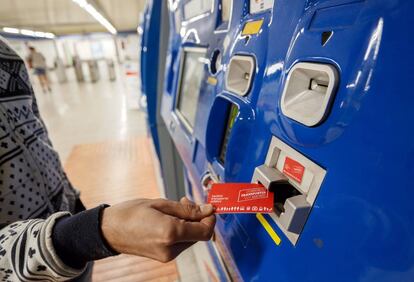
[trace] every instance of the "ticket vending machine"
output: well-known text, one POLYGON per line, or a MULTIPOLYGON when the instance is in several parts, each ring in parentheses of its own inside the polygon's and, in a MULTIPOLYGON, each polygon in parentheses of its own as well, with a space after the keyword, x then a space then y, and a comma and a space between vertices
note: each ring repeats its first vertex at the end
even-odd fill
POLYGON ((140 71, 141 95, 145 97, 146 107, 148 134, 152 138, 154 150, 158 158, 159 162, 160 173, 164 190, 163 196, 173 200, 178 200, 185 195, 184 187, 183 166, 182 162, 169 135, 164 122, 160 115, 161 100, 164 86, 164 79, 166 52, 168 43, 169 25, 167 3, 163 0, 147 0, 142 18, 142 22, 140 26, 141 35, 140 58, 140 71))
MULTIPOLYGON (((170 134, 185 165, 186 192, 188 197, 198 202, 205 202, 205 195, 201 183, 208 181, 208 164, 206 156, 206 145, 205 140, 208 118, 220 81, 215 74, 220 75, 221 64, 220 62, 224 51, 217 46, 223 46, 224 42, 230 40, 230 17, 232 10, 232 1, 198 0, 191 1, 169 1, 170 27, 169 47, 166 62, 165 85, 161 113, 170 134)), ((197 254, 197 264, 203 271, 202 275, 205 281, 227 281, 231 279, 226 268, 223 257, 219 253, 217 246, 214 242, 199 243, 195 246, 197 254)))
POLYGON ((275 213, 267 215, 218 215, 215 238, 205 247, 210 253, 206 269, 216 280, 251 281, 414 281, 414 206, 411 199, 414 195, 410 179, 413 174, 414 134, 410 131, 414 118, 409 112, 414 99, 410 92, 413 79, 413 38, 409 34, 413 21, 410 13, 414 4, 408 1, 344 0, 280 0, 268 1, 183 0, 169 2, 171 28, 161 113, 184 164, 188 197, 204 202, 210 186, 213 182, 258 182, 275 192, 275 213))

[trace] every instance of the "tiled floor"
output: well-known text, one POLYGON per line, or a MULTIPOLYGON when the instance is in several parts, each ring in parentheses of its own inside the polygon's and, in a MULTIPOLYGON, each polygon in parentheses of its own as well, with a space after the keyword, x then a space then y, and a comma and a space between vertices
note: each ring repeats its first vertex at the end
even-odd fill
MULTIPOLYGON (((82 199, 88 208, 104 203, 113 204, 135 198, 154 198, 159 197, 151 151, 150 140, 144 137, 120 141, 81 145, 76 146, 70 155, 66 164, 66 171, 73 184, 80 190, 82 199)), ((93 281, 118 281, 122 282, 132 281, 136 282, 143 281, 176 281, 178 277, 175 262, 164 264, 148 259, 122 255, 117 257, 96 262, 94 270, 93 281)))
POLYGON ((96 83, 85 82, 77 83, 74 77, 73 69, 67 69, 69 80, 65 85, 57 83, 53 73, 49 74, 54 82, 52 85, 53 93, 44 94, 41 90, 36 79, 32 78, 39 106, 55 147, 61 155, 62 161, 65 161, 74 145, 81 144, 123 139, 136 136, 146 135, 145 114, 137 109, 139 88, 137 77, 126 77, 123 70, 118 72, 118 78, 115 82, 111 82, 103 74, 100 81, 96 83))
POLYGON ((151 141, 146 137, 140 137, 138 138, 132 138, 120 141, 111 141, 99 143, 85 144, 75 146, 66 163, 65 168, 69 178, 74 186, 81 191, 82 200, 89 209, 102 203, 114 204, 135 198, 157 198, 159 195, 152 156, 151 141))
POLYGON ((170 263, 166 265, 161 265, 140 257, 125 256, 121 256, 116 258, 110 258, 97 263, 95 265, 93 277, 93 282, 134 282, 144 281, 157 282, 169 282, 177 280, 176 268, 174 263, 170 263))

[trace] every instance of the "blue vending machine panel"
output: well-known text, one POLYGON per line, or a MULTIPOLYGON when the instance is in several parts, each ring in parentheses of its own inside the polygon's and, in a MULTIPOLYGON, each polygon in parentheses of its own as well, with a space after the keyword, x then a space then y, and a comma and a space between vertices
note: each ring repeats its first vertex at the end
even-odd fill
MULTIPOLYGON (((205 194, 201 182, 207 171, 207 161, 205 151, 205 140, 208 117, 215 96, 218 80, 213 73, 218 71, 212 66, 211 61, 219 61, 223 52, 221 46, 229 29, 229 14, 232 8, 225 5, 231 2, 224 0, 222 5, 221 1, 209 0, 194 0, 190 1, 169 1, 170 19, 171 30, 169 47, 166 65, 165 86, 161 110, 161 114, 186 168, 185 175, 187 179, 188 196, 198 202, 205 201, 205 194)), ((212 281, 216 280, 225 281, 229 279, 224 263, 214 244, 210 242, 206 245, 209 252, 210 259, 202 262, 206 267, 206 271, 212 281)), ((222 64, 217 64, 219 68, 222 64)))
POLYGON ((414 102, 410 84, 414 80, 413 39, 410 35, 413 22, 411 14, 414 4, 409 1, 345 0, 205 1, 183 1, 169 1, 171 31, 162 114, 185 165, 191 193, 196 201, 204 201, 210 184, 214 182, 241 182, 260 181, 276 193, 275 213, 271 215, 227 215, 218 217, 215 241, 209 246, 221 280, 266 281, 414 281, 414 208, 410 177, 414 172, 413 160, 414 142, 411 128, 414 121, 409 109, 414 102), (287 181, 286 185, 277 184, 280 179, 287 181))
POLYGON ((141 94, 146 97, 147 119, 148 128, 150 132, 158 158, 160 158, 160 149, 159 138, 157 130, 157 93, 159 85, 158 80, 158 68, 157 68, 159 57, 159 37, 155 36, 160 33, 161 24, 160 20, 161 12, 162 0, 148 0, 144 11, 141 26, 143 32, 142 34, 140 50, 140 70, 141 90, 141 94))

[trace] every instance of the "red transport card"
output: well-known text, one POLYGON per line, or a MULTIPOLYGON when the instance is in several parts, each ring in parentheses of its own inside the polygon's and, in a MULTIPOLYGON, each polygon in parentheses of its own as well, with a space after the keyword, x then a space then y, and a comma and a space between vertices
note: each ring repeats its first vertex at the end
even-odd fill
POLYGON ((226 183, 213 184, 208 196, 208 203, 213 205, 217 214, 234 213, 269 213, 273 212, 274 198, 274 193, 270 191, 260 184, 246 183, 226 183))
POLYGON ((304 177, 305 168, 303 165, 296 161, 288 157, 286 157, 285 163, 283 169, 283 173, 290 177, 299 183, 302 183, 303 175, 304 177))

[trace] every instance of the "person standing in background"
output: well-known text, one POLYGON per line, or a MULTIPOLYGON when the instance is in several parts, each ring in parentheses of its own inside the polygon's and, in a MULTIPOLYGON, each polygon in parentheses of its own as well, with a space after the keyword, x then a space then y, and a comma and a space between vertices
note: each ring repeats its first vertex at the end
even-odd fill
POLYGON ((51 92, 51 89, 49 80, 47 76, 47 67, 46 60, 42 53, 38 52, 34 47, 29 47, 30 53, 27 59, 30 68, 34 69, 34 72, 36 76, 38 76, 43 92, 46 93, 47 91, 51 92))

